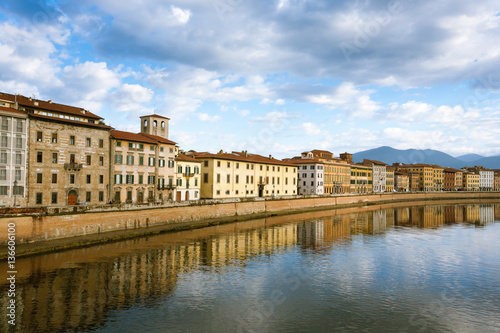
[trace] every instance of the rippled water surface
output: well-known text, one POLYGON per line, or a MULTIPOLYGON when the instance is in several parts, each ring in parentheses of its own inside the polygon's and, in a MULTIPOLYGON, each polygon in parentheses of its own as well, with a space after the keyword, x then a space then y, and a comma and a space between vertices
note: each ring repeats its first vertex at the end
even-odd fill
MULTIPOLYGON (((18 306, 16 332, 70 331, 119 332, 500 332, 500 205, 491 203, 459 204, 454 203, 449 205, 363 208, 310 213, 256 220, 191 231, 139 239, 23 259, 18 261, 17 302, 18 306)), ((0 331, 13 331, 2 317, 0 331)), ((4 292, 0 297, 2 307, 6 306, 7 298, 4 292)), ((0 272, 6 272, 5 263, 0 263, 0 272)))

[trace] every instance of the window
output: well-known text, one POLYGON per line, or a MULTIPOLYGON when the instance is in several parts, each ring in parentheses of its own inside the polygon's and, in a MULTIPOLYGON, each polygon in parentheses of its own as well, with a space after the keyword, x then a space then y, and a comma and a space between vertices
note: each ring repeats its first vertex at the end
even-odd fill
POLYGON ((148 165, 151 166, 155 166, 155 157, 149 157, 149 161, 148 165))
POLYGON ((0 196, 6 196, 7 194, 7 186, 0 186, 0 196))
POLYGON ((220 195, 220 190, 217 190, 216 193, 218 195, 220 195))
POLYGON ((236 169, 239 169, 239 163, 236 163, 236 169))
POLYGON ((8 179, 6 177, 7 173, 5 168, 1 168, 3 169, 0 169, 0 180, 4 180, 8 179))
POLYGON ((176 173, 182 173, 182 166, 179 165, 178 168, 178 172, 176 173))
POLYGON ((230 181, 230 175, 227 175, 227 182, 229 185, 230 181))
POLYGON ((269 171, 269 166, 266 166, 266 171, 269 171))
POLYGON ((203 176, 203 181, 204 183, 208 183, 209 181, 208 173, 204 173, 203 176))
POLYGON ((75 154, 70 154, 70 163, 76 163, 76 158, 75 154))
POLYGON ((36 192, 36 204, 42 204, 42 200, 43 198, 42 193, 38 192, 37 194, 36 192))
POLYGON ((89 174, 87 175, 86 176, 86 182, 87 184, 91 184, 91 175, 89 174))
POLYGON ((69 177, 69 183, 71 184, 75 184, 75 174, 70 174, 69 177))
POLYGON ((20 181, 21 181, 22 176, 22 172, 21 169, 17 168, 16 167, 15 174, 15 180, 20 181))
POLYGON ((239 182, 239 175, 236 175, 235 178, 235 183, 238 184, 239 182))
POLYGON ((0 163, 5 164, 7 164, 7 152, 5 151, 1 151, 0 154, 0 163))
POLYGON ((75 145, 75 136, 70 136, 69 144, 71 145, 75 145))
POLYGON ((217 161, 217 167, 220 167, 221 166, 221 162, 219 161, 217 161))
POLYGON ((139 156, 139 164, 140 166, 144 165, 144 157, 143 156, 139 156))
POLYGON ((52 192, 51 195, 51 203, 53 204, 57 204, 57 200, 58 194, 57 192, 52 192))
POLYGON ((133 143, 129 142, 128 144, 128 148, 130 149, 135 147, 134 146, 133 143))
POLYGON ((155 176, 148 176, 148 184, 153 184, 154 186, 155 182, 155 176))
POLYGON ((134 156, 132 155, 127 155, 127 159, 126 164, 129 165, 134 165, 134 156))
POLYGON ((16 152, 15 159, 15 164, 17 165, 21 165, 22 163, 22 154, 20 152, 16 152))
POLYGON ((173 168, 174 166, 174 162, 175 164, 174 160, 168 160, 168 166, 169 168, 173 168))
POLYGON ((195 185, 193 186, 198 186, 198 179, 195 179, 195 185))
POLYGON ((85 143, 86 147, 90 147, 91 145, 91 138, 86 138, 86 139, 85 143))
POLYGON ((123 176, 119 174, 115 174, 115 184, 122 184, 123 176))
POLYGON ((139 144, 139 150, 143 151, 144 149, 144 144, 139 144))
POLYGON ((43 133, 41 131, 37 131, 37 139, 35 139, 39 142, 42 142, 43 138, 43 133))
POLYGON ((7 148, 8 146, 8 138, 6 134, 4 134, 3 136, 2 134, 1 141, 1 147, 7 148))
POLYGON ((99 175, 99 184, 103 184, 104 182, 104 176, 103 175, 99 175))
POLYGON ((87 165, 91 165, 91 155, 86 155, 86 163, 87 165))
POLYGON ((16 138, 16 149, 22 149, 22 137, 19 135, 17 135, 16 138))
POLYGON ((57 184, 57 175, 58 177, 57 173, 53 173, 52 176, 52 182, 53 184, 57 184))
POLYGON ((143 175, 141 175, 143 174, 139 175, 138 180, 138 184, 143 184, 143 175))
POLYGON ((160 152, 164 152, 164 147, 160 147, 160 152))
POLYGON ((117 141, 116 144, 117 147, 121 147, 121 141, 117 141))
POLYGON ((103 166, 104 162, 104 156, 99 156, 99 166, 103 166))
POLYGON ((152 151, 156 150, 155 149, 154 145, 150 145, 150 150, 152 151))
POLYGON ((23 132, 23 124, 22 120, 17 120, 16 127, 16 131, 19 132, 23 132))
POLYGON ((122 164, 123 160, 123 155, 119 154, 115 154, 115 164, 122 164))
POLYGON ((208 161, 204 161, 204 167, 208 167, 208 161))
POLYGON ((42 163, 43 161, 43 152, 37 152, 37 161, 38 163, 42 163))
POLYGON ((57 143, 57 133, 52 133, 52 138, 51 142, 53 143, 57 143))
POLYGON ((246 184, 249 184, 249 177, 247 174, 246 179, 246 184))
POLYGON ((160 159, 159 162, 159 167, 165 167, 165 160, 164 159, 160 159))
POLYGON ((104 201, 104 191, 99 191, 99 200, 100 202, 104 201))
POLYGON ((103 148, 104 146, 104 140, 103 139, 99 139, 99 148, 103 148))
POLYGON ((6 118, 2 118, 2 130, 7 131, 8 131, 8 119, 6 118))
POLYGON ((169 152, 172 153, 173 153, 173 148, 169 148, 169 152))
POLYGON ((43 174, 41 173, 37 173, 37 183, 40 184, 42 183, 43 178, 43 174))
POLYGON ((230 168, 230 162, 227 162, 227 167, 230 168))
POLYGON ((254 176, 251 176, 251 184, 255 183, 254 182, 254 176))
POLYGON ((134 184, 134 175, 126 175, 126 184, 134 184))
POLYGON ((221 178, 220 174, 217 174, 217 183, 220 183, 220 178, 221 178))
POLYGON ((133 201, 132 200, 132 192, 133 191, 129 190, 127 192, 127 199, 125 199, 129 202, 133 201))
POLYGON ((91 202, 91 193, 92 192, 88 191, 86 193, 86 202, 91 202))

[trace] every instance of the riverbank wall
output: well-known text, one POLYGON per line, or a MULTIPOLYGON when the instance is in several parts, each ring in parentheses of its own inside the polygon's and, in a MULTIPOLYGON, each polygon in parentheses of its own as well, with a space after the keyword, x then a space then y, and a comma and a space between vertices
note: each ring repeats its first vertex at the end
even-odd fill
POLYGON ((308 197, 232 199, 172 203, 160 206, 124 205, 117 205, 29 208, 4 208, 0 213, 0 259, 5 258, 9 234, 14 230, 16 244, 20 250, 19 255, 96 244, 116 240, 170 231, 182 230, 270 216, 290 214, 300 212, 400 202, 446 200, 483 200, 500 199, 500 192, 425 192, 421 193, 391 193, 360 195, 316 196, 308 197))

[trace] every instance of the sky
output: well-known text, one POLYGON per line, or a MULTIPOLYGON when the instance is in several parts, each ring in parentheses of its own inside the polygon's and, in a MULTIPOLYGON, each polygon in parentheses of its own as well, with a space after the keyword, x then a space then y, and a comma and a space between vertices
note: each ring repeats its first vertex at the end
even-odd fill
POLYGON ((105 123, 119 130, 139 132, 139 116, 155 113, 170 118, 169 138, 179 144, 180 149, 203 151, 243 151, 282 158, 295 156, 306 150, 323 149, 337 154, 345 152, 353 153, 381 146, 389 146, 399 149, 437 149, 455 156, 471 153, 491 156, 500 154, 500 3, 496 0, 442 0, 340 1, 312 0, 128 0, 34 1, 4 0, 0 5, 0 91, 82 107, 104 118, 105 123))

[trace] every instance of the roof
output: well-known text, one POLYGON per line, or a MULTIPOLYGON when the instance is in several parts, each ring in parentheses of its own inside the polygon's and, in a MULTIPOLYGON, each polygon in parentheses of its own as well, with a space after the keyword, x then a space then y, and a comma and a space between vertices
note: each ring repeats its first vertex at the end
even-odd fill
POLYGON ((376 160, 366 159, 364 159, 363 164, 366 160, 366 162, 374 164, 379 165, 387 166, 387 164, 376 160))
POLYGON ((401 168, 417 168, 422 167, 428 168, 432 168, 436 167, 434 165, 419 163, 415 163, 417 164, 412 164, 400 165, 401 168))
POLYGON ((193 157, 199 159, 218 159, 239 161, 253 163, 269 164, 296 167, 294 163, 287 162, 270 157, 270 158, 255 154, 230 153, 221 153, 217 154, 205 153, 191 152, 193 157))
POLYGON ((154 117, 166 119, 170 120, 170 118, 155 114, 151 114, 153 115, 148 115, 142 116, 139 118, 150 117, 154 117))
POLYGON ((0 111, 3 111, 10 112, 26 116, 26 113, 22 111, 17 110, 12 108, 1 106, 0 107, 0 111))
POLYGON ((7 100, 13 102, 15 101, 15 95, 0 92, 0 99, 7 100))
POLYGON ((167 139, 160 136, 153 135, 145 133, 140 133, 140 134, 156 141, 161 143, 166 144, 176 145, 177 143, 167 139))
POLYGON ((325 162, 318 159, 308 159, 296 158, 292 158, 290 159, 283 159, 284 162, 295 164, 325 164, 325 162))
POLYGON ((91 123, 74 120, 67 119, 49 116, 46 116, 39 114, 30 113, 28 114, 30 118, 36 118, 46 120, 52 122, 65 123, 69 123, 80 126, 97 128, 101 129, 108 130, 112 129, 112 127, 105 125, 95 123, 91 123))
POLYGON ((201 161, 196 159, 189 156, 187 156, 183 154, 179 154, 175 159, 175 161, 191 162, 200 163, 201 163, 201 161))
POLYGON ((45 110, 54 111, 66 114, 71 114, 77 116, 95 119, 104 119, 82 108, 62 104, 54 103, 51 101, 44 101, 30 98, 20 95, 16 95, 16 100, 19 104, 24 106, 35 109, 41 109, 45 110))
POLYGON ((464 171, 452 168, 445 168, 444 171, 449 173, 453 173, 462 172, 464 171))
POLYGON ((139 134, 128 132, 115 130, 111 130, 110 134, 112 138, 120 140, 148 143, 153 144, 157 144, 157 141, 154 140, 148 137, 141 134, 139 134))
POLYGON ((310 152, 317 153, 322 153, 331 154, 333 157, 333 153, 329 151, 323 150, 315 150, 317 149, 313 150, 310 152))

